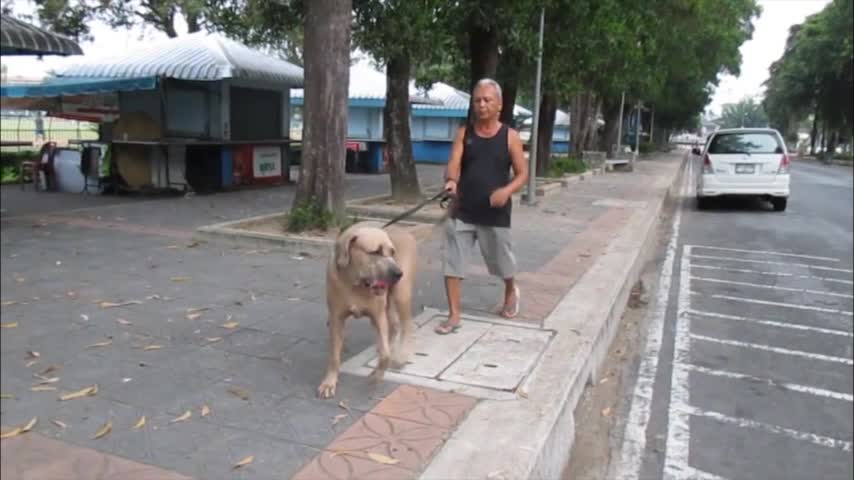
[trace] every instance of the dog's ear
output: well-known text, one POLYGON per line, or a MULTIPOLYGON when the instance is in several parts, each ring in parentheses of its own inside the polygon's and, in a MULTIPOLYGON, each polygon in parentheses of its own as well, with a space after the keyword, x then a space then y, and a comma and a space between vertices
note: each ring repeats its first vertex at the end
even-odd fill
POLYGON ((350 250, 357 237, 355 234, 348 234, 340 236, 336 243, 335 248, 335 256, 336 264, 339 268, 343 268, 349 265, 350 261, 350 250))

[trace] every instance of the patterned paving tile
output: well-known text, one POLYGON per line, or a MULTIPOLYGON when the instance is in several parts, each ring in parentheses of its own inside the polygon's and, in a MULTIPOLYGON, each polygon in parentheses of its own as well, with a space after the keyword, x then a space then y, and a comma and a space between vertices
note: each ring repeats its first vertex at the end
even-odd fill
POLYGON ((428 388, 417 387, 410 385, 402 385, 379 403, 372 411, 374 414, 390 417, 398 418, 427 425, 432 425, 446 429, 454 428, 475 404, 477 400, 475 398, 428 388))

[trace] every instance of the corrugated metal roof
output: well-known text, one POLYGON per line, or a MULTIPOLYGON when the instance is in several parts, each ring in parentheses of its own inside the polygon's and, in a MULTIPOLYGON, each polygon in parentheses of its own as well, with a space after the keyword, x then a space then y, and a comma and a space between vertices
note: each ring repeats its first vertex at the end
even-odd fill
POLYGON ((82 50, 78 43, 68 38, 50 32, 7 15, 3 15, 0 19, 0 55, 83 55, 82 50))
POLYGON ((229 78, 283 82, 295 87, 303 86, 303 68, 268 55, 219 34, 197 32, 148 45, 121 56, 89 60, 69 66, 59 72, 59 76, 82 77, 119 78, 158 76, 187 80, 214 81, 229 78))
MULTIPOLYGON (((378 71, 363 61, 361 61, 351 66, 350 71, 348 94, 349 100, 374 100, 384 102, 386 95, 386 77, 385 73, 378 71)), ((429 100, 410 89, 410 102, 415 103, 429 103, 429 100)), ((291 91, 291 99, 302 99, 304 95, 304 89, 295 89, 291 91)))
MULTIPOLYGON (((417 105, 413 107, 416 109, 448 109, 468 111, 470 100, 470 95, 463 91, 459 90, 452 86, 441 82, 435 82, 427 92, 422 93, 423 96, 432 100, 439 100, 442 105, 417 105)), ((514 116, 530 116, 532 113, 527 109, 518 105, 514 105, 514 116)), ((410 83, 410 92, 415 91, 421 93, 421 91, 416 89, 414 83, 410 83)))

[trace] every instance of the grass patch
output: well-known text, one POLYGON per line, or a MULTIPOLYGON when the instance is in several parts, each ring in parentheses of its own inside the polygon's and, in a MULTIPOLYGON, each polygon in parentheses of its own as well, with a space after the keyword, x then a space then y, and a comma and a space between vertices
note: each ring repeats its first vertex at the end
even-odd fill
POLYGON ((640 143, 638 150, 640 154, 646 154, 654 152, 656 150, 656 146, 652 143, 648 142, 643 142, 645 143, 640 143))
POLYGON ((565 174, 573 174, 586 172, 587 168, 580 156, 576 154, 566 156, 554 157, 548 171, 548 177, 561 177, 565 174))
POLYGON ((16 166, 2 166, 0 169, 0 183, 4 184, 13 183, 19 183, 21 179, 19 171, 16 166))
POLYGON ((331 228, 341 231, 360 221, 359 217, 355 215, 338 220, 337 221, 333 213, 315 204, 304 203, 295 207, 286 215, 283 226, 286 231, 292 233, 298 233, 310 231, 328 232, 331 228))

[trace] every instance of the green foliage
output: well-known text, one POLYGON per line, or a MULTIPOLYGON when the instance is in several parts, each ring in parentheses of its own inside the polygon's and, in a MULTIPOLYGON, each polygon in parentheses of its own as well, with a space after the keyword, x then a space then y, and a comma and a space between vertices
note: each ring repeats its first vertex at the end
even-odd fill
POLYGON ((653 152, 656 150, 656 146, 652 143, 650 142, 641 142, 638 148, 638 152, 641 154, 648 154, 653 152))
POLYGON ((734 104, 728 104, 724 106, 721 117, 720 124, 721 128, 737 128, 741 127, 748 128, 763 128, 768 127, 768 118, 761 103, 756 102, 753 98, 748 97, 734 104))
POLYGON ((312 230, 326 231, 335 224, 334 215, 330 212, 321 208, 317 203, 304 203, 292 208, 287 217, 287 230, 292 233, 297 233, 312 230))
POLYGON ((548 173, 548 177, 561 177, 565 174, 584 173, 587 169, 579 154, 572 154, 568 156, 554 156, 552 160, 548 173))

